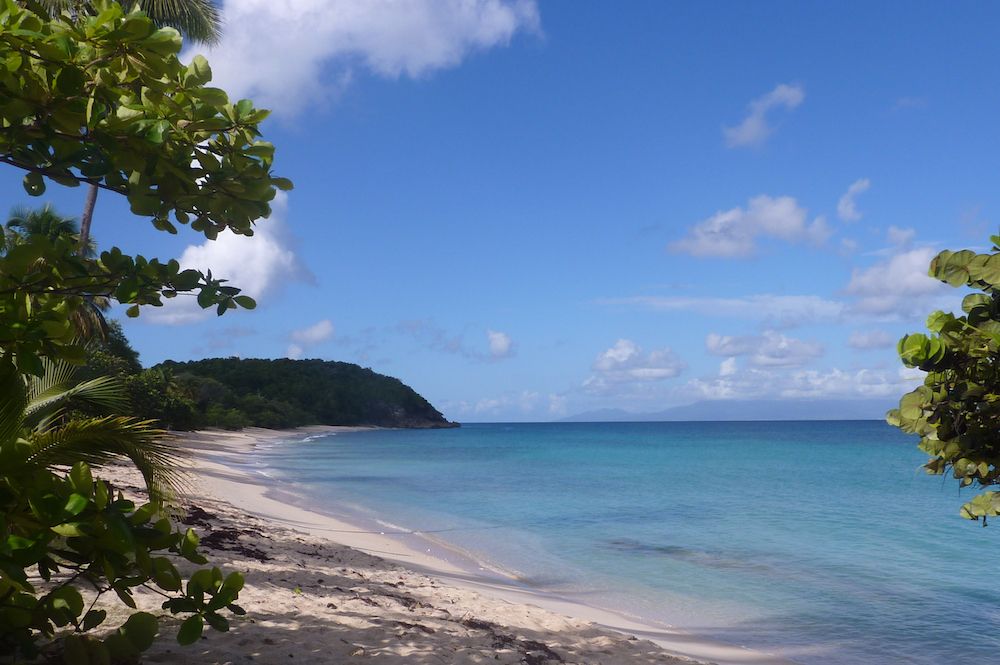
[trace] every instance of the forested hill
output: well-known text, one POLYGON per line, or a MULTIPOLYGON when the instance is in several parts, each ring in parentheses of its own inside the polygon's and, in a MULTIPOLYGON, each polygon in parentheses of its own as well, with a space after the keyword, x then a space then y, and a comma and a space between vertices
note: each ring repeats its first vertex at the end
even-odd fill
POLYGON ((228 416, 242 420, 239 424, 266 427, 287 427, 318 424, 329 425, 367 425, 414 428, 455 427, 457 423, 451 423, 424 398, 399 380, 350 363, 315 360, 217 358, 185 362, 166 361, 155 367, 168 371, 195 393, 192 397, 204 412, 214 412, 217 426, 224 426, 228 416))

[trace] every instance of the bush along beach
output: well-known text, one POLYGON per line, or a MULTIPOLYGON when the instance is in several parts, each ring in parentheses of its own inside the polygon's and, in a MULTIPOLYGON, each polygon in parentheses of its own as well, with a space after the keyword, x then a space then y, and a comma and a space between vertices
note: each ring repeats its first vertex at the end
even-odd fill
MULTIPOLYGON (((1000 381, 996 363, 1000 347, 1000 236, 991 236, 992 252, 981 254, 970 250, 942 251, 930 262, 929 275, 953 287, 967 287, 976 291, 965 296, 962 302, 962 317, 936 310, 927 320, 928 334, 916 333, 904 336, 898 343, 898 351, 904 365, 927 372, 921 385, 902 397, 898 408, 888 412, 888 422, 906 432, 920 436, 919 448, 931 457, 924 467, 930 474, 941 475, 949 471, 962 487, 988 487, 1000 484, 1000 453, 996 433, 1000 427, 1000 381)), ((987 520, 1000 514, 1000 493, 987 490, 975 496, 960 508, 963 517, 987 524, 987 520)))
MULTIPOLYGON (((252 236, 254 221, 268 216, 277 189, 289 189, 292 183, 271 173, 274 146, 259 139, 258 125, 268 114, 247 100, 232 102, 224 91, 210 86, 211 68, 200 55, 185 65, 178 58, 183 39, 173 23, 196 38, 211 39, 214 13, 171 15, 164 3, 139 3, 164 9, 153 17, 112 2, 28 3, 0 0, 0 162, 23 172, 23 187, 30 196, 42 196, 50 184, 81 188, 86 195, 79 230, 70 223, 38 233, 39 224, 16 224, 0 238, 0 553, 0 660, 15 661, 45 657, 73 663, 133 662, 160 631, 160 616, 134 611, 115 627, 100 602, 110 597, 131 608, 136 587, 154 588, 164 596, 161 614, 182 617, 176 639, 184 645, 198 640, 205 626, 226 631, 228 614, 243 612, 235 602, 243 583, 241 574, 206 566, 182 576, 177 563, 205 565, 195 532, 175 526, 167 504, 175 488, 177 458, 154 423, 131 414, 122 385, 113 377, 94 375, 74 383, 66 366, 86 362, 88 340, 104 335, 102 305, 119 303, 130 317, 140 316, 140 306, 161 306, 166 299, 188 294, 221 315, 234 308, 254 308, 254 301, 212 273, 180 268, 179 262, 129 254, 114 246, 97 253, 90 238, 97 195, 101 190, 125 197, 133 214, 172 234, 185 225, 212 241, 223 230, 252 236), (149 500, 139 505, 99 476, 101 465, 120 459, 136 464, 146 481, 149 500)), ((211 3, 173 3, 203 8, 211 3)))

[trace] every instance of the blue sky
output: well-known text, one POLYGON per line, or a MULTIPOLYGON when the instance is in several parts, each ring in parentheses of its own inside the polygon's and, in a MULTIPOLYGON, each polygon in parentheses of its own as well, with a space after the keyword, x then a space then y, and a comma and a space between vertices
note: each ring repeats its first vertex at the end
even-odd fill
MULTIPOLYGON (((998 89, 992 73, 1000 52, 995 33, 1000 7, 986 3, 607 3, 589 2, 294 0, 292 12, 264 0, 225 2, 226 38, 208 55, 219 85, 275 111, 263 130, 278 149, 276 171, 297 184, 253 238, 205 243, 189 231, 173 238, 155 231, 107 194, 100 198, 94 232, 101 245, 183 261, 231 278, 261 302, 256 312, 202 317, 181 305, 124 323, 144 362, 219 356, 324 358, 354 362, 399 377, 453 418, 460 420, 547 420, 599 407, 648 412, 707 398, 833 399, 862 397, 887 405, 913 384, 894 356, 895 340, 921 327, 931 309, 957 307, 959 294, 926 278, 926 263, 940 248, 985 248, 997 224, 998 89)), ((46 197, 68 214, 80 209, 84 192, 52 186, 46 197)), ((0 176, 0 187, 12 204, 28 203, 13 169, 0 176)))

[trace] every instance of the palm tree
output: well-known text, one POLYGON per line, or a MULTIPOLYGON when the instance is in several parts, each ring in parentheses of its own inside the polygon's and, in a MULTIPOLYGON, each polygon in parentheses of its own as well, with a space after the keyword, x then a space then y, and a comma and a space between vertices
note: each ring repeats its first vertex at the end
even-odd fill
POLYGON ((163 499, 182 486, 181 455, 164 431, 155 427, 155 421, 117 415, 74 417, 70 414, 76 409, 85 408, 92 412, 117 413, 128 408, 128 401, 122 384, 115 378, 104 376, 77 383, 74 377, 77 368, 66 363, 53 362, 46 359, 44 377, 21 378, 8 362, 9 370, 0 369, 0 392, 11 397, 0 410, 0 450, 18 440, 28 445, 28 465, 38 468, 70 466, 79 461, 97 467, 121 460, 130 461, 142 474, 151 498, 163 499))
MULTIPOLYGON (((221 15, 213 0, 136 0, 135 4, 159 27, 174 27, 189 41, 210 45, 218 43, 221 38, 221 15)), ((89 238, 98 191, 97 185, 93 183, 89 185, 80 222, 80 240, 81 254, 85 251, 89 238)), ((93 8, 90 0, 41 0, 41 4, 53 12, 68 11, 75 12, 93 8)), ((121 0, 122 5, 126 5, 126 0, 121 0)))
MULTIPOLYGON (((188 40, 199 43, 211 45, 218 43, 221 37, 221 16, 218 8, 212 0, 136 0, 131 6, 136 6, 159 26, 176 28, 188 40)), ((85 0, 41 0, 41 4, 51 12, 69 11, 74 12, 92 8, 92 2, 85 0)), ((120 4, 127 8, 129 5, 128 0, 121 0, 120 4)))
MULTIPOLYGON (((11 233, 13 242, 32 237, 44 237, 53 242, 62 237, 67 237, 78 243, 80 234, 79 225, 75 218, 65 217, 59 214, 52 205, 48 203, 37 209, 24 206, 18 206, 12 209, 5 226, 11 233)), ((96 256, 96 246, 93 239, 88 239, 87 246, 80 254, 88 259, 96 256)))
MULTIPOLYGON (((5 225, 8 244, 15 244, 41 237, 52 243, 61 238, 67 238, 76 243, 80 242, 80 231, 75 219, 60 215, 51 204, 45 204, 41 209, 34 209, 22 206, 15 207, 11 212, 5 225)), ((104 313, 112 306, 109 298, 102 296, 91 296, 85 299, 85 306, 73 311, 72 322, 78 333, 83 339, 104 338, 107 332, 107 323, 104 313)), ((96 254, 96 243, 89 237, 79 254, 85 258, 93 258, 96 254)))
POLYGON ((178 30, 189 41, 210 45, 218 43, 221 38, 221 15, 212 0, 138 0, 138 4, 142 11, 158 25, 172 27, 178 30))

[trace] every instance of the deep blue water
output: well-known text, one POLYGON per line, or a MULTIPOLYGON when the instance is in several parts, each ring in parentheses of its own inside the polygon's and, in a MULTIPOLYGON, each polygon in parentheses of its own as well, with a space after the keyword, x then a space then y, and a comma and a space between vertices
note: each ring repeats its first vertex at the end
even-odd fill
POLYGON ((280 444, 261 452, 257 461, 278 477, 293 482, 319 506, 347 505, 362 515, 381 516, 402 527, 428 532, 521 577, 526 584, 648 619, 668 622, 716 639, 779 652, 804 664, 1000 662, 1000 522, 986 529, 958 517, 958 508, 971 492, 959 492, 955 480, 925 476, 914 440, 878 421, 825 422, 532 424, 473 424, 454 430, 397 430, 342 434, 280 444))

